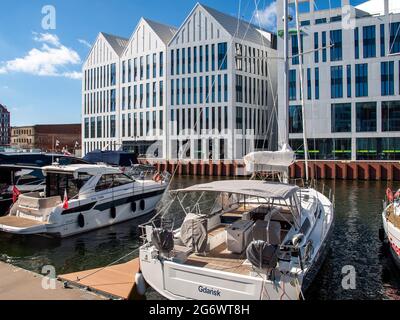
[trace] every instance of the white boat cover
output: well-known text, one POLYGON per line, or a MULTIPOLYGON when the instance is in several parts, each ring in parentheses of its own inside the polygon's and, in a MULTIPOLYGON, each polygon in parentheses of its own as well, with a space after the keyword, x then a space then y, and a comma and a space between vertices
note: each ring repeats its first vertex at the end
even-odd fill
POLYGON ((295 162, 295 154, 289 146, 285 144, 280 151, 266 151, 254 152, 249 154, 244 157, 244 163, 245 161, 247 171, 252 172, 256 171, 269 170, 273 171, 275 169, 279 171, 286 168, 286 169, 295 162))
POLYGON ((223 192, 235 194, 240 194, 262 198, 288 199, 298 191, 299 187, 292 185, 262 181, 263 180, 224 180, 222 181, 215 181, 210 183, 194 185, 185 189, 175 190, 175 192, 223 192))
POLYGON ((185 246, 192 249, 197 253, 204 253, 207 248, 208 237, 207 228, 207 219, 202 218, 195 214, 188 214, 185 219, 181 227, 180 234, 181 239, 185 246))

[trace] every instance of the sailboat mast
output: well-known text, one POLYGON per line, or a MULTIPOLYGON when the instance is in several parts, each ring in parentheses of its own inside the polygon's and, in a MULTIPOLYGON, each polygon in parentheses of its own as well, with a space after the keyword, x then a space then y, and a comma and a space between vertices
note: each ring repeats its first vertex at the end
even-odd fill
POLYGON ((301 44, 300 22, 299 21, 299 9, 298 0, 295 0, 296 16, 296 29, 298 45, 299 55, 299 69, 300 85, 301 101, 302 113, 303 135, 304 152, 306 180, 307 181, 309 180, 308 157, 308 145, 306 129, 305 103, 304 90, 304 83, 303 60, 303 50, 301 44))
POLYGON ((284 143, 289 145, 289 116, 290 118, 289 111, 289 54, 289 9, 288 0, 283 0, 283 21, 284 25, 283 30, 284 35, 283 48, 284 73, 283 80, 284 78, 284 92, 282 98, 285 104, 286 110, 286 126, 284 143))

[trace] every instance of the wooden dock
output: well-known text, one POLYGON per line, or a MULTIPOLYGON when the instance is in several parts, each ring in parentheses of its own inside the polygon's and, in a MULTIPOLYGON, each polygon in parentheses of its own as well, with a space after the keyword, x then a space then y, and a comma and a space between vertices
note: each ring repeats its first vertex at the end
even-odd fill
POLYGON ((87 289, 91 291, 114 299, 133 300, 143 299, 143 297, 138 296, 136 292, 135 276, 139 269, 139 259, 138 258, 123 264, 114 265, 109 267, 93 269, 59 276, 59 280, 66 282, 69 285, 87 289))

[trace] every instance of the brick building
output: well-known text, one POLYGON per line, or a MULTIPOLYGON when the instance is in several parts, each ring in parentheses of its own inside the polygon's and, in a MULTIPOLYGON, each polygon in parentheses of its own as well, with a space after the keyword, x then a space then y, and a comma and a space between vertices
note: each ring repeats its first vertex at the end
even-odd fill
POLYGON ((13 127, 11 130, 11 145, 14 147, 18 147, 24 149, 39 149, 45 152, 56 151, 61 151, 62 149, 66 149, 70 152, 75 152, 75 149, 80 149, 81 135, 81 124, 57 124, 55 125, 40 125, 17 127, 13 127))
POLYGON ((11 131, 10 124, 10 113, 5 106, 4 106, 0 104, 0 146, 8 146, 10 143, 10 135, 11 131))

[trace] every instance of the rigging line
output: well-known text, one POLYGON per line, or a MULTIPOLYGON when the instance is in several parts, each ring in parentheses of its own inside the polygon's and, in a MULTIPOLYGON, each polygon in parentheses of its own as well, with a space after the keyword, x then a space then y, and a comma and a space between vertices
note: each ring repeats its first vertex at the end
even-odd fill
POLYGON ((119 262, 131 255, 138 251, 140 248, 140 246, 135 249, 122 257, 99 269, 81 278, 77 277, 77 282, 80 282, 85 279, 93 275, 98 273, 98 272, 102 271, 107 268, 114 265, 119 262))
MULTIPOLYGON (((227 51, 221 63, 222 66, 225 62, 226 62, 229 50, 231 48, 234 41, 237 35, 238 34, 234 34, 234 35, 228 46, 227 51)), ((172 182, 175 177, 177 171, 179 167, 179 165, 177 165, 173 173, 166 189, 163 196, 163 198, 170 188, 172 182)), ((243 44, 255 15, 255 12, 253 12, 251 19, 249 23, 247 23, 247 28, 245 33, 242 39, 241 38, 241 42, 242 46, 243 44)), ((200 108, 200 110, 198 118, 195 123, 194 126, 195 131, 197 131, 196 128, 198 127, 199 119, 201 119, 204 111, 204 108, 200 108)), ((188 149, 188 146, 191 144, 186 144, 185 148, 182 153, 182 154, 186 154, 188 149)), ((210 93, 210 89, 206 96, 206 101, 209 101, 210 93)), ((212 83, 212 87, 215 85, 216 79, 216 77, 212 83)), ((179 129, 179 122, 177 125, 179 129)), ((260 1, 262 0, 258 0, 258 4, 260 1)), ((178 157, 178 161, 179 163, 179 159, 178 157)), ((179 153, 178 156, 179 158, 179 153)))

